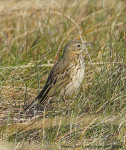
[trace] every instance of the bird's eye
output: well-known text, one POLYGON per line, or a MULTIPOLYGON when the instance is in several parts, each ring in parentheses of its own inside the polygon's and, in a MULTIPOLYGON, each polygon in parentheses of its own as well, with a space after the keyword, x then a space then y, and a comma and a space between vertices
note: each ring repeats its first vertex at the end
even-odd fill
POLYGON ((78 47, 80 47, 79 43, 77 46, 78 47))

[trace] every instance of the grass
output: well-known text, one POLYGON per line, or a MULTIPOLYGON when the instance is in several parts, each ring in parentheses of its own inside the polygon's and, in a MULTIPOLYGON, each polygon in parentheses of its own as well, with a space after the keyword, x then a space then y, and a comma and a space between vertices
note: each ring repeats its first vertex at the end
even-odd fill
POLYGON ((113 0, 107 1, 103 0, 91 1, 93 0, 83 1, 63 1, 58 0, 48 1, 20 1, 12 0, 7 2, 3 1, 0 2, 1 11, 0 14, 0 85, 0 139, 1 137, 0 147, 5 150, 12 149, 19 150, 30 149, 86 149, 126 149, 126 64, 126 15, 125 17, 126 9, 125 1, 113 0), (38 106, 36 108, 37 112, 33 107, 27 114, 23 114, 24 107, 30 103, 37 95, 42 88, 54 63, 59 50, 61 48, 58 59, 63 55, 63 48, 68 41, 80 37, 80 34, 86 43, 91 43, 91 46, 87 47, 92 63, 90 60, 85 50, 83 56, 85 60, 85 77, 83 82, 81 88, 68 98, 68 105, 65 105, 64 102, 57 97, 50 98, 50 102, 46 107, 38 106))

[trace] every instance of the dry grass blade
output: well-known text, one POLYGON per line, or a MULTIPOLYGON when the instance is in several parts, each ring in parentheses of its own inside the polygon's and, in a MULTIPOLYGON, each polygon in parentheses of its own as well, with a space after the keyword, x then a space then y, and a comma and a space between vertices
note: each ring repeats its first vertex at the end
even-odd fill
POLYGON ((125 125, 126 109, 126 58, 125 51, 126 37, 125 32, 126 24, 126 9, 125 0, 95 1, 90 0, 80 1, 55 0, 41 1, 15 1, 12 0, 8 1, 0 1, 0 8, 1 9, 0 16, 0 84, 0 138, 1 136, 0 148, 18 149, 22 150, 41 149, 112 149, 126 149, 126 129, 125 125), (45 83, 50 71, 57 60, 63 53, 63 48, 68 41, 74 39, 80 39, 86 43, 91 43, 91 46, 87 47, 87 49, 83 51, 83 57, 85 61, 85 76, 81 87, 74 94, 67 98, 68 103, 72 106, 65 105, 58 95, 49 99, 49 103, 44 110, 44 105, 39 105, 24 115, 23 110, 38 94, 43 87, 45 83))

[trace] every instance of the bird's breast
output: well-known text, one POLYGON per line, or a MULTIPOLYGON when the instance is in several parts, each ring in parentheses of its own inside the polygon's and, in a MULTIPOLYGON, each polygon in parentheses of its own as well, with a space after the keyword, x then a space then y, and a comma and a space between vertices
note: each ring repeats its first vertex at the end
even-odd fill
POLYGON ((74 66, 72 71, 71 72, 69 80, 68 78, 68 83, 65 88, 61 89, 60 94, 61 96, 65 96, 73 94, 74 91, 79 88, 83 80, 84 76, 84 67, 85 69, 83 59, 80 59, 78 63, 74 66))

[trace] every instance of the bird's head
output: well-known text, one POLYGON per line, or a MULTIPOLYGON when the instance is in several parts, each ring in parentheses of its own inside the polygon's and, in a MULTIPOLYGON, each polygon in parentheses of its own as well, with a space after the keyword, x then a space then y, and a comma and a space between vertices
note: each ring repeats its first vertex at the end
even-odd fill
POLYGON ((64 53, 63 57, 78 57, 76 56, 81 55, 84 48, 87 44, 85 44, 78 40, 72 40, 70 41, 66 44, 66 45, 64 49, 64 53))

